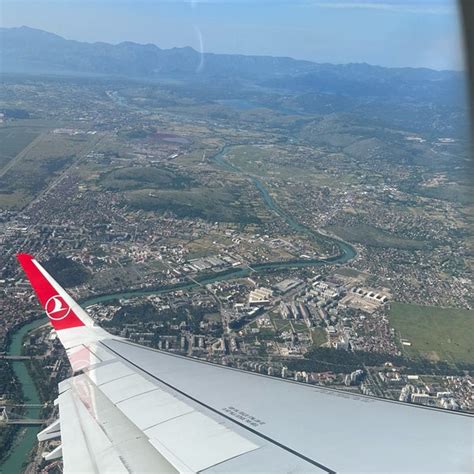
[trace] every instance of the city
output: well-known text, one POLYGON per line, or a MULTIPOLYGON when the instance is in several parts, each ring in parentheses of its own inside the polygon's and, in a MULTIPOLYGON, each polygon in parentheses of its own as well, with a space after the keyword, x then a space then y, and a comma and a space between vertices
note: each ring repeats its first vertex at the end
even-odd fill
MULTIPOLYGON (((472 264, 470 219, 472 208, 461 167, 466 157, 465 138, 438 128, 436 119, 428 132, 418 122, 404 128, 368 120, 364 127, 354 117, 341 113, 316 113, 293 106, 298 97, 278 96, 278 107, 271 107, 273 90, 235 92, 238 98, 218 99, 199 84, 185 93, 181 86, 100 79, 32 78, 9 75, 0 86, 3 103, 0 136, 5 145, 0 164, 0 342, 2 375, 0 423, 25 416, 25 401, 8 357, 12 336, 26 323, 37 322, 43 315, 14 257, 19 252, 30 252, 84 306, 97 323, 113 333, 145 346, 276 377, 404 402, 473 413, 474 356, 469 335, 472 331, 472 264)), ((63 349, 45 319, 20 342, 39 395, 38 420, 55 417, 57 409, 50 404, 57 394, 57 383, 72 374, 63 349)), ((32 454, 31 472, 45 464, 40 454, 55 446, 52 440, 32 454)), ((13 423, 3 430, 1 442, 8 451, 19 427, 13 423)))

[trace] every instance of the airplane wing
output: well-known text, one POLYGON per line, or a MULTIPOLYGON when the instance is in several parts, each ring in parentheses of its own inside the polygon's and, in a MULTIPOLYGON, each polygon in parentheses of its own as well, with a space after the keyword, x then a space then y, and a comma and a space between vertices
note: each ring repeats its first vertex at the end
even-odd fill
POLYGON ((19 254, 18 258, 69 357, 75 375, 59 384, 59 420, 38 434, 39 441, 61 436, 61 445, 45 457, 49 460, 62 456, 65 473, 226 472, 351 472, 366 473, 405 472, 450 473, 473 472, 473 416, 375 398, 256 374, 144 347, 109 334, 97 325, 31 255, 19 254))

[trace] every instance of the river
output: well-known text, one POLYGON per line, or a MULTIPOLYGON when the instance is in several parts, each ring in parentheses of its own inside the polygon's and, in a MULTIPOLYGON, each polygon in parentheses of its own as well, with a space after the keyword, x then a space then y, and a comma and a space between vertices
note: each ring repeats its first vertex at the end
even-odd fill
MULTIPOLYGON (((291 262, 276 262, 256 264, 251 267, 239 268, 202 278, 195 282, 189 281, 148 290, 141 290, 115 293, 94 297, 85 301, 81 302, 83 307, 118 299, 161 294, 181 289, 190 289, 213 282, 245 277, 255 273, 265 273, 270 271, 294 268, 311 267, 337 261, 338 257, 330 257, 329 259, 315 260, 299 260, 291 262)), ((0 474, 13 474, 20 473, 22 466, 36 442, 36 435, 39 431, 39 427, 24 427, 21 431, 9 456, 0 467, 0 474)), ((13 361, 12 363, 15 374, 21 384, 26 403, 33 404, 40 403, 39 395, 34 383, 23 361, 13 361)), ((8 349, 8 355, 21 355, 22 341, 27 333, 47 322, 47 318, 43 318, 23 326, 13 334, 12 341, 8 349)), ((39 408, 29 408, 25 415, 30 418, 37 418, 39 414, 39 408)))
MULTIPOLYGON (((21 427, 15 441, 12 449, 9 455, 0 467, 1 474, 13 474, 20 473, 23 465, 28 458, 29 454, 36 442, 36 435, 41 429, 35 426, 21 427)), ((28 371, 24 361, 11 361, 12 367, 17 378, 21 384, 24 402, 28 404, 40 404, 41 402, 38 392, 33 380, 28 371)), ((46 317, 21 326, 18 330, 13 333, 12 338, 7 351, 8 355, 12 355, 16 356, 22 354, 22 342, 26 334, 44 324, 49 320, 46 317)), ((25 412, 25 417, 35 419, 39 418, 41 409, 40 408, 30 407, 25 412)))
POLYGON ((297 222, 292 216, 281 209, 276 203, 268 191, 261 179, 253 175, 248 174, 235 165, 225 159, 225 155, 230 146, 226 145, 215 155, 211 158, 214 163, 225 170, 242 174, 248 177, 258 190, 267 208, 275 213, 288 224, 289 227, 296 231, 306 235, 310 238, 317 242, 325 241, 332 243, 334 247, 338 249, 338 253, 331 257, 324 259, 311 260, 311 264, 315 265, 323 263, 344 263, 355 257, 356 253, 355 249, 349 244, 335 237, 331 237, 311 229, 297 222))
MULTIPOLYGON (((355 250, 351 245, 336 238, 319 233, 300 224, 290 215, 286 213, 277 205, 260 179, 254 176, 247 175, 259 191, 266 206, 280 217, 293 229, 317 241, 325 240, 330 242, 338 249, 338 253, 330 257, 318 259, 299 259, 294 261, 259 263, 248 267, 231 269, 227 271, 198 278, 194 281, 188 281, 153 289, 114 293, 95 297, 81 303, 86 307, 98 303, 125 298, 161 294, 180 289, 190 289, 213 282, 245 277, 255 273, 265 273, 270 271, 315 266, 320 266, 326 264, 344 263, 353 258, 356 254, 355 250)), ((14 474, 21 473, 23 465, 36 442, 36 435, 41 428, 35 427, 27 427, 21 429, 13 448, 9 456, 0 467, 0 474, 14 474)), ((24 398, 26 403, 36 404, 40 402, 39 394, 24 362, 15 360, 12 364, 15 373, 21 384, 24 398)), ((48 319, 44 318, 27 324, 14 332, 8 350, 8 355, 21 355, 23 338, 29 332, 45 323, 48 319)), ((233 172, 237 172, 246 175, 243 171, 227 161, 224 157, 227 147, 225 147, 213 157, 213 161, 219 166, 233 172)), ((39 417, 40 408, 27 408, 26 417, 35 418, 39 417)))

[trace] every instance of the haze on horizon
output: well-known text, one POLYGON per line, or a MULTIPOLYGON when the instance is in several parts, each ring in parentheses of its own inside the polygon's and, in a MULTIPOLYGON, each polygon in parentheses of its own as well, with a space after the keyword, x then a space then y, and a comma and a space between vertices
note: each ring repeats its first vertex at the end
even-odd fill
POLYGON ((155 44, 162 48, 190 46, 201 52, 286 56, 318 62, 341 63, 363 63, 392 67, 426 67, 434 69, 463 69, 463 49, 456 0, 334 0, 330 1, 308 0, 262 0, 256 4, 248 0, 209 0, 205 1, 151 0, 67 0, 3 0, 0 23, 3 27, 27 26, 48 31, 70 39, 91 42, 101 41, 115 44, 125 41, 155 44))

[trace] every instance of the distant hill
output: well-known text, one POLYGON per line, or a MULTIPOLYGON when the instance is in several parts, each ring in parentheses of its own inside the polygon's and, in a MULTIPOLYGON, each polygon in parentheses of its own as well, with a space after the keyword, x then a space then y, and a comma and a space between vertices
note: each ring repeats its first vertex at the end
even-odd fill
POLYGON ((244 76, 248 73, 253 76, 271 76, 281 74, 309 72, 313 67, 313 63, 306 61, 299 61, 289 58, 279 58, 260 56, 226 55, 206 53, 202 55, 191 47, 164 49, 152 44, 139 44, 131 42, 125 42, 115 45, 100 42, 89 43, 67 40, 55 34, 23 26, 16 28, 0 28, 0 36, 2 67, 3 72, 56 73, 79 73, 150 77, 163 75, 168 76, 177 76, 201 73, 216 75, 238 73, 244 76))
POLYGON ((23 26, 16 28, 0 28, 1 72, 9 73, 88 75, 100 75, 155 79, 166 78, 202 80, 210 79, 251 80, 269 88, 288 90, 300 93, 317 93, 344 95, 353 97, 412 98, 416 100, 448 103, 460 99, 463 93, 463 73, 452 71, 438 71, 422 68, 387 68, 365 64, 351 64, 343 65, 323 64, 283 57, 232 55, 207 53, 201 54, 191 47, 162 49, 155 45, 126 42, 115 45, 104 43, 90 43, 68 40, 48 32, 23 26))

